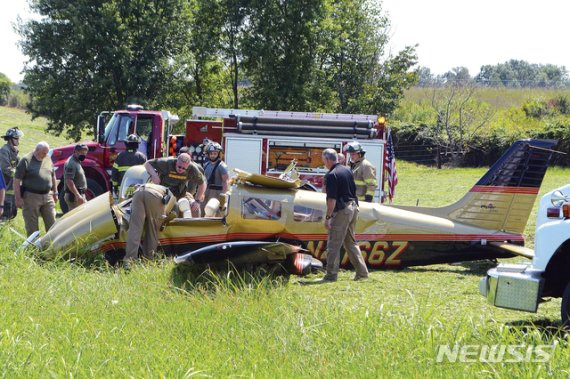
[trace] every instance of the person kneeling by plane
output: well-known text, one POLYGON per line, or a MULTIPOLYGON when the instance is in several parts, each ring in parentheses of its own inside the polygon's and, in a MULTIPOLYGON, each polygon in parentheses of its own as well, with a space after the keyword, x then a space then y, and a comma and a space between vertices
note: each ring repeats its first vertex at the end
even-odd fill
MULTIPOLYGON (((177 157, 161 158, 149 160, 144 165, 153 183, 162 185, 169 188, 178 201, 185 199, 188 201, 191 209, 192 217, 200 217, 200 203, 204 202, 205 191, 207 186, 204 176, 189 154, 183 153, 177 157), (195 197, 190 193, 197 187, 195 197)), ((179 205, 181 211, 184 211, 185 207, 182 200, 179 205)))
POLYGON ((368 278, 368 271, 358 245, 355 240, 355 228, 358 215, 358 200, 356 196, 356 188, 353 176, 350 170, 338 163, 338 153, 331 148, 323 150, 322 157, 325 167, 329 170, 325 177, 327 185, 326 190, 327 206, 325 226, 328 230, 326 274, 322 281, 336 281, 340 262, 340 250, 343 246, 356 273, 354 280, 360 280, 368 278))
POLYGON ((147 259, 152 259, 157 249, 159 241, 158 236, 160 228, 168 215, 176 205, 176 199, 168 188, 164 186, 151 183, 146 183, 140 187, 133 195, 131 206, 131 214, 129 222, 126 249, 126 254, 123 261, 125 269, 129 269, 129 263, 138 258, 141 239, 144 231, 144 239, 142 242, 142 256, 147 259))

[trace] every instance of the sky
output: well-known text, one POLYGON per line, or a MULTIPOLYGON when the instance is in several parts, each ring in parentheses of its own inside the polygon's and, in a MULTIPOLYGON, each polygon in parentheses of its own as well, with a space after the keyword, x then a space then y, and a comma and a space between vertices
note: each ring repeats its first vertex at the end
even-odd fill
MULTIPOLYGON (((417 50, 419 65, 429 67, 434 74, 442 74, 458 66, 466 66, 472 76, 476 75, 482 65, 502 63, 510 59, 518 59, 533 63, 563 65, 570 71, 570 48, 567 43, 570 36, 570 0, 476 0, 383 0, 383 8, 391 21, 389 49, 395 54, 407 45, 418 45, 417 50)), ((18 16, 25 20, 30 18, 26 0, 0 0, 0 72, 5 74, 14 82, 21 81, 25 58, 17 47, 19 36, 11 29, 18 16)))

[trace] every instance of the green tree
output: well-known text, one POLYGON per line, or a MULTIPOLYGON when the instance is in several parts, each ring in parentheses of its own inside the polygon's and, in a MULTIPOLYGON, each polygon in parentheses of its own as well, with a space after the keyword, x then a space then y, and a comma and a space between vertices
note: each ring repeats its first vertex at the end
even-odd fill
POLYGON ((70 137, 80 138, 82 130, 91 126, 95 114, 102 110, 120 108, 133 101, 148 105, 159 102, 164 93, 170 88, 175 77, 171 60, 181 54, 189 39, 188 31, 189 13, 187 2, 183 0, 79 0, 75 1, 49 0, 30 0, 31 10, 43 16, 19 26, 22 50, 28 58, 23 81, 30 95, 29 108, 33 117, 44 116, 49 120, 48 128, 60 134, 66 128, 70 137))
POLYGON ((5 105, 7 104, 12 84, 8 77, 4 74, 0 72, 0 105, 4 106, 5 105))
POLYGON ((249 95, 254 106, 269 109, 298 110, 308 110, 319 108, 323 101, 315 94, 318 81, 315 59, 320 48, 319 42, 320 32, 325 13, 324 0, 293 0, 289 1, 271 0, 252 0, 248 27, 243 40, 243 64, 252 83, 249 95))
POLYGON ((486 65, 482 66, 479 73, 475 78, 478 83, 489 86, 524 87, 560 87, 569 84, 568 72, 564 66, 557 66, 550 64, 543 65, 541 64, 531 64, 525 61, 512 59, 507 62, 495 65, 486 65))
POLYGON ((417 61, 413 47, 408 47, 394 56, 387 54, 386 49, 389 39, 389 20, 382 12, 381 4, 375 1, 365 0, 343 0, 330 2, 329 20, 325 25, 329 27, 325 49, 321 50, 325 57, 324 61, 330 62, 326 70, 331 81, 330 85, 337 98, 335 111, 346 113, 377 113, 388 114, 394 110, 405 89, 414 84, 417 79, 417 73, 410 70, 417 61))
POLYGON ((254 106, 290 110, 327 111, 350 113, 391 113, 395 108, 405 89, 414 84, 418 75, 412 68, 417 60, 414 47, 408 47, 394 56, 387 54, 386 49, 389 38, 389 21, 383 14, 379 2, 368 0, 293 0, 285 2, 277 0, 253 0, 247 29, 244 37, 243 60, 248 77, 252 82, 250 97, 254 106))

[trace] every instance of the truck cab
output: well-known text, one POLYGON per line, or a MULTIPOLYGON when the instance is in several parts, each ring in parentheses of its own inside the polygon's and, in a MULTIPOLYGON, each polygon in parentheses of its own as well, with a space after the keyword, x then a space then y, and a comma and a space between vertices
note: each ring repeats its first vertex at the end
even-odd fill
MULTIPOLYGON (((142 106, 136 105, 129 105, 127 109, 110 112, 102 112, 98 117, 95 132, 96 140, 84 143, 88 146, 89 151, 86 158, 82 163, 87 180, 86 198, 91 199, 111 189, 110 179, 112 166, 118 154, 126 150, 125 139, 129 134, 137 134, 142 140, 139 149, 149 159, 163 156, 169 152, 166 144, 173 125, 178 121, 178 117, 166 111, 154 111, 144 110, 142 106)), ((59 181, 58 188, 61 207, 64 213, 68 210, 63 197, 64 185, 63 178, 65 161, 73 154, 74 144, 52 149, 51 157, 56 170, 56 177, 59 181)))
POLYGON ((546 298, 562 298, 561 309, 561 318, 564 324, 568 324, 570 317, 570 183, 544 195, 540 200, 536 225, 535 238, 535 248, 534 252, 529 249, 528 257, 532 257, 531 263, 513 264, 501 264, 495 268, 489 270, 480 283, 480 293, 487 298, 489 303, 495 306, 510 309, 531 312, 537 312, 539 304, 546 298))

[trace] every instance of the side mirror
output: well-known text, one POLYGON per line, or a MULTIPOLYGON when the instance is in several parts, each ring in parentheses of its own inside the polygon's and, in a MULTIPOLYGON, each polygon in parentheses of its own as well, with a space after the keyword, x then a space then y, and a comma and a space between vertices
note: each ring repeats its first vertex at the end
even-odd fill
POLYGON ((95 140, 99 143, 103 143, 104 137, 105 124, 106 120, 106 115, 104 114, 100 114, 97 118, 97 123, 95 133, 95 140))
POLYGON ((570 197, 565 196, 560 190, 558 190, 551 194, 551 201, 552 205, 558 208, 560 207, 566 202, 570 201, 570 197))

